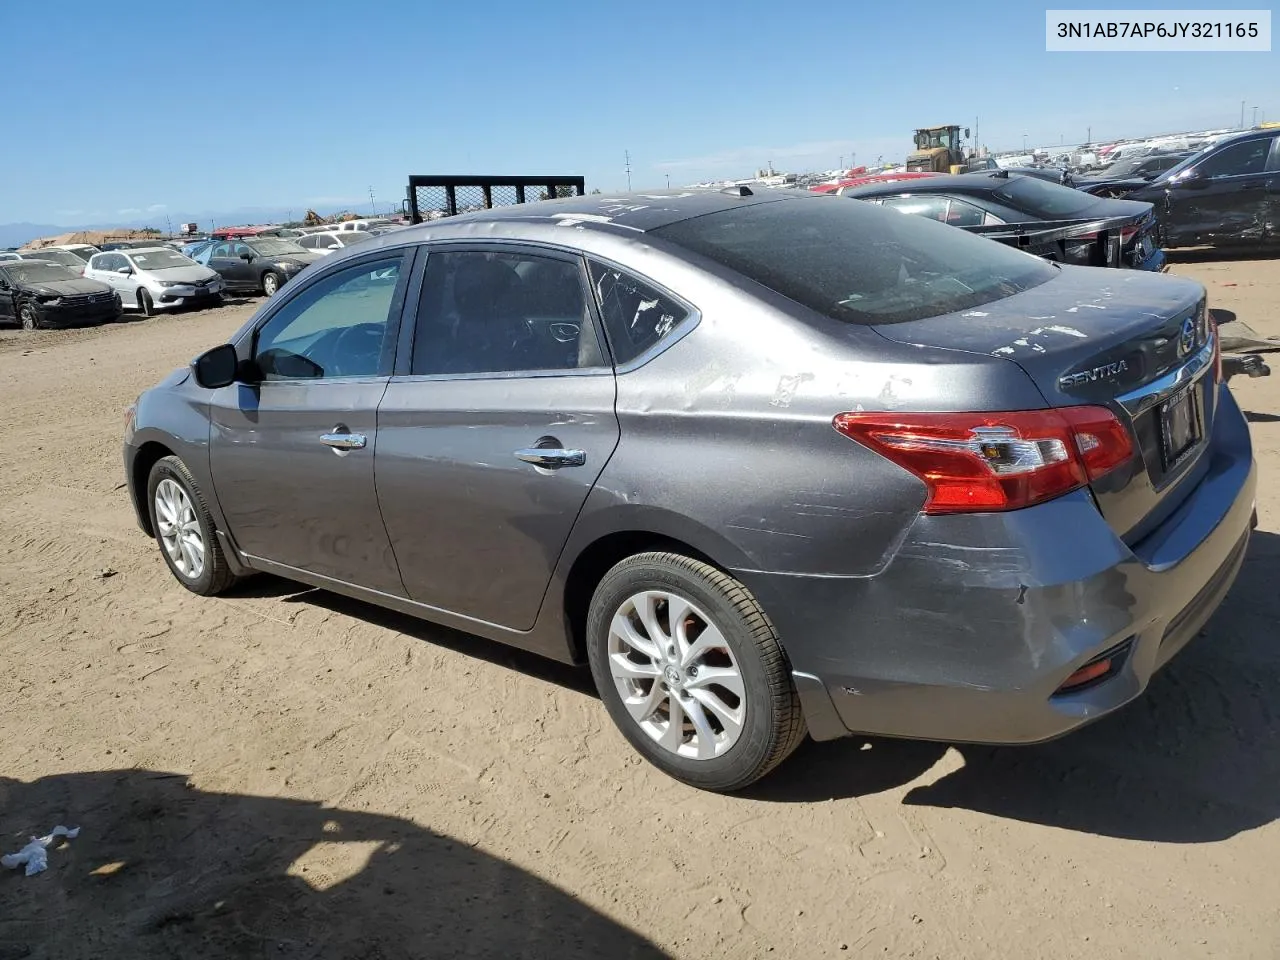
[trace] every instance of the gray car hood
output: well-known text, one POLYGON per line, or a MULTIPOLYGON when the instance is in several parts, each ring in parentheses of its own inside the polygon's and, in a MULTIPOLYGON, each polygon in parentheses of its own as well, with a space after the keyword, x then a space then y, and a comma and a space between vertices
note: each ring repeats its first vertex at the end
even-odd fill
POLYGON ((145 271, 146 274, 161 280, 179 283, 198 283, 219 277, 215 271, 197 264, 189 266, 183 266, 145 271))

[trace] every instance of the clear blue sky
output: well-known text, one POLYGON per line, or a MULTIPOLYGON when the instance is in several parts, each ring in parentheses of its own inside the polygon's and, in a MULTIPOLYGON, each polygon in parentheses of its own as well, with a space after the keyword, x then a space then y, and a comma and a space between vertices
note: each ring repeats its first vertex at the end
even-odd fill
POLYGON ((304 0, 296 2, 136 0, 128 5, 4 3, 6 141, 0 153, 0 222, 79 224, 242 210, 367 207, 369 186, 383 206, 398 201, 409 173, 571 173, 608 192, 624 188, 623 151, 630 150, 635 188, 749 174, 770 160, 781 169, 829 168, 856 150, 859 162, 904 155, 914 126, 979 119, 981 140, 994 148, 1081 141, 1091 125, 1095 139, 1239 123, 1241 100, 1280 121, 1280 65, 1275 54, 1051 54, 1044 52, 1044 5, 1026 0, 833 4, 650 2, 439 2, 435 0, 304 0))

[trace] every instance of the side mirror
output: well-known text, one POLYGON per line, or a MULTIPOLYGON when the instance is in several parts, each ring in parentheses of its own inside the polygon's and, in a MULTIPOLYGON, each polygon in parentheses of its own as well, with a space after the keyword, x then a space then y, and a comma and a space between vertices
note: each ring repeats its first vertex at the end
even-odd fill
POLYGON ((247 262, 251 262, 254 258, 254 253, 245 251, 239 255, 241 259, 247 262))
POLYGON ((120 275, 130 275, 134 272, 131 267, 126 266, 126 267, 117 268, 115 272, 120 275))
POLYGON ((199 385, 207 389, 216 389, 227 386, 236 381, 239 365, 235 347, 229 343, 214 348, 197 357, 193 364, 195 378, 199 385))

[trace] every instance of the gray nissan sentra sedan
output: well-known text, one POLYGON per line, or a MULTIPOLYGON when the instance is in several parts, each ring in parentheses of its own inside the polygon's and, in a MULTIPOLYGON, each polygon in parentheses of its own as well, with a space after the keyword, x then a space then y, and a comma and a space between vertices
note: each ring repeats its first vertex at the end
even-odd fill
POLYGON ((842 198, 734 190, 570 198, 467 214, 369 241, 311 267, 258 311, 239 333, 139 397, 123 445, 126 475, 139 520, 179 582, 200 595, 218 594, 252 571, 267 571, 557 658, 589 664, 606 709, 633 747, 668 774, 704 789, 735 790, 766 774, 805 736, 826 740, 853 732, 956 741, 1020 744, 1055 737, 1127 703, 1200 629, 1233 585, 1255 520, 1255 470, 1246 422, 1219 374, 1217 334, 1198 283, 1140 272, 1059 266, 946 226, 842 198))

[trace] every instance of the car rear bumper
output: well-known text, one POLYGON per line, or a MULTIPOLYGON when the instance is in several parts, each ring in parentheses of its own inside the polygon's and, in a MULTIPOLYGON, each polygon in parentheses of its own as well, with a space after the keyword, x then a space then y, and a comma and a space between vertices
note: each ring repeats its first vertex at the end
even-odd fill
POLYGON ((1152 676, 1194 637, 1225 597, 1243 563, 1255 514, 1256 471, 1246 422, 1225 387, 1221 388, 1207 475, 1161 527, 1132 548, 1118 539, 1102 519, 1089 493, 1081 490, 1040 506, 1001 515, 921 516, 884 570, 869 578, 829 578, 741 572, 737 575, 763 600, 789 653, 812 736, 824 740, 854 732, 956 742, 1025 743, 1049 740, 1117 709, 1143 692, 1152 676), (1104 679, 1071 693, 1057 692, 1067 677, 1100 655, 1119 649, 1116 669, 1104 679))

